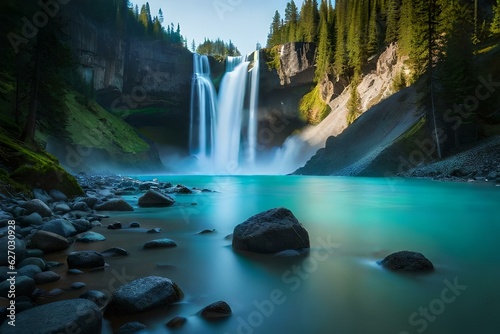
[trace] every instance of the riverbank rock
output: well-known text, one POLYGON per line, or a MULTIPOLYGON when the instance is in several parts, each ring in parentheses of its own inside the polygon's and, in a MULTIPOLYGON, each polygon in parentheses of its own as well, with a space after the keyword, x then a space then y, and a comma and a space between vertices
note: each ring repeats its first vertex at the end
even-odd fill
POLYGON ((50 209, 42 200, 38 199, 34 199, 29 201, 25 204, 25 208, 28 214, 35 212, 39 214, 43 217, 48 217, 52 216, 52 212, 50 209))
POLYGON ((10 326, 6 320, 0 328, 0 332, 4 334, 27 333, 66 333, 70 327, 72 332, 87 333, 101 333, 102 319, 102 314, 95 304, 90 301, 79 299, 72 299, 70 300, 60 301, 38 306, 20 313, 16 314, 16 326, 10 326))
POLYGON ((115 334, 133 334, 141 331, 146 329, 147 327, 143 324, 139 322, 135 321, 134 322, 130 322, 125 324, 121 326, 115 334))
POLYGON ((212 319, 216 318, 227 317, 231 315, 232 311, 230 307, 226 302, 222 301, 218 301, 209 305, 202 309, 201 314, 201 316, 205 318, 206 319, 212 319))
POLYGON ((70 244, 67 238, 61 236, 55 233, 46 231, 37 231, 31 238, 30 242, 31 242, 30 246, 41 250, 47 253, 63 250, 68 248, 70 244))
POLYGON ((99 233, 98 233, 90 231, 89 232, 85 232, 77 236, 76 241, 78 242, 87 243, 101 241, 105 241, 106 239, 106 237, 99 233))
POLYGON ((166 326, 173 329, 182 327, 187 321, 188 320, 184 317, 180 316, 176 316, 166 323, 166 326))
MULTIPOLYGON (((26 276, 18 275, 15 278, 15 291, 16 297, 25 296, 31 296, 36 287, 35 282, 32 278, 26 276)), ((7 298, 10 290, 10 281, 6 280, 0 283, 0 297, 4 297, 7 298)), ((4 333, 1 331, 0 329, 0 333, 4 333)))
POLYGON ((302 249, 310 247, 309 235, 305 229, 298 221, 291 211, 285 208, 276 208, 255 215, 235 227, 233 234, 232 247, 238 250, 250 251, 260 253, 275 253, 291 249, 302 249))
POLYGON ((105 202, 97 205, 93 208, 97 211, 134 211, 134 209, 124 200, 120 198, 115 198, 105 202))
POLYGON ((170 279, 157 276, 150 276, 141 278, 135 280, 118 288, 113 294, 112 300, 108 307, 109 312, 121 315, 135 313, 155 308, 172 304, 180 300, 182 295, 181 290, 170 279))
POLYGON ((167 238, 163 238, 161 239, 157 239, 149 241, 143 246, 144 249, 163 248, 170 248, 175 247, 178 245, 172 240, 167 238))
POLYGON ((55 219, 43 224, 41 230, 51 232, 67 238, 76 234, 77 234, 77 232, 75 228, 71 222, 67 220, 63 219, 55 219))
POLYGON ((396 271, 413 272, 428 272, 434 270, 434 266, 425 256, 420 253, 409 251, 401 251, 389 255, 383 259, 380 263, 385 268, 396 271))
POLYGON ((78 251, 70 253, 67 258, 68 268, 72 269, 73 268, 96 268, 105 266, 104 258, 102 254, 96 251, 87 250, 85 251, 78 251))
POLYGON ((157 191, 153 190, 148 190, 144 195, 140 197, 138 201, 138 205, 141 207, 165 207, 172 206, 175 202, 172 198, 157 191))

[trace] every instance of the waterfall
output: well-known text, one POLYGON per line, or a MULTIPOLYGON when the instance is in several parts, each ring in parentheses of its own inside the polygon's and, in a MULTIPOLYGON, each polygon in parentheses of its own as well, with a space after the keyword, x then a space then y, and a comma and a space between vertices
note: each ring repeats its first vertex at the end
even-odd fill
POLYGON ((217 111, 216 100, 216 92, 213 84, 210 78, 210 68, 207 56, 201 56, 194 53, 193 60, 194 72, 191 85, 190 118, 190 131, 189 144, 190 154, 196 156, 200 161, 204 162, 209 161, 214 147, 216 118, 217 111))
POLYGON ((189 142, 191 155, 197 157, 198 167, 203 173, 230 174, 249 170, 254 166, 257 158, 257 138, 259 74, 259 51, 255 51, 252 55, 245 57, 226 57, 226 70, 221 82, 218 98, 210 78, 210 69, 207 56, 194 55, 194 72, 191 91, 190 130, 189 142))

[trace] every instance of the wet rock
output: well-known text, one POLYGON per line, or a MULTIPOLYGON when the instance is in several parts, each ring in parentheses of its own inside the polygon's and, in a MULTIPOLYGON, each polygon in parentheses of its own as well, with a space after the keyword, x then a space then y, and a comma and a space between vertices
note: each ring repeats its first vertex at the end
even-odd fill
POLYGON ((60 275, 55 272, 51 271, 44 271, 46 272, 42 272, 35 275, 34 278, 36 284, 41 284, 48 283, 52 282, 57 281, 61 278, 60 275))
POLYGON ((20 226, 24 227, 34 225, 36 226, 41 225, 43 224, 43 220, 42 216, 38 213, 36 212, 34 212, 29 215, 24 217, 22 221, 22 225, 20 226))
POLYGON ((89 250, 85 251, 78 251, 70 253, 67 258, 68 267, 71 269, 74 268, 92 268, 103 267, 105 263, 103 255, 96 251, 89 250))
POLYGON ((122 224, 119 222, 115 222, 113 223, 108 225, 107 228, 108 229, 116 230, 117 229, 122 229, 122 224))
POLYGON ((78 233, 86 232, 87 231, 93 227, 89 220, 85 219, 79 219, 75 220, 72 220, 71 223, 77 232, 78 233))
POLYGON ((80 333, 101 333, 102 321, 102 314, 95 304, 89 301, 78 299, 59 301, 32 308, 23 312, 18 313, 16 317, 16 326, 11 326, 5 321, 0 328, 0 332, 4 334, 29 333, 66 333, 69 328, 78 329, 80 333))
POLYGON ((276 208, 258 214, 251 217, 244 222, 236 226, 233 233, 232 248, 239 250, 250 251, 260 253, 275 253, 292 249, 298 250, 310 247, 308 232, 305 229, 298 221, 291 211, 285 208, 276 208))
POLYGON ((152 240, 146 243, 143 247, 144 249, 163 248, 169 248, 176 247, 177 245, 173 240, 166 238, 161 238, 163 239, 158 239, 152 240))
POLYGON ((140 223, 136 222, 131 222, 129 225, 130 228, 139 228, 141 227, 140 223))
POLYGON ((123 315, 140 312, 151 309, 172 304, 179 301, 182 295, 181 291, 170 279, 157 276, 147 276, 149 277, 140 278, 122 286, 116 290, 113 294, 112 300, 107 309, 112 313, 123 315))
POLYGON ((39 266, 32 264, 28 265, 27 265, 17 270, 17 274, 21 276, 25 276, 34 279, 35 275, 40 273, 43 271, 42 270, 39 266))
POLYGON ((56 202, 63 201, 61 202, 66 202, 68 199, 66 195, 60 191, 55 189, 51 190, 50 190, 49 194, 53 201, 56 202))
POLYGON ((146 329, 147 327, 143 324, 139 322, 135 321, 134 322, 130 322, 125 324, 121 326, 115 334, 133 334, 146 329))
POLYGON ((209 234, 215 232, 215 229, 207 229, 203 230, 197 233, 200 234, 209 234))
POLYGON ((276 257, 294 257, 302 255, 302 253, 296 250, 286 250, 279 252, 273 255, 276 257))
POLYGON ((54 233, 46 231, 37 231, 31 238, 31 247, 40 249, 44 252, 48 253, 63 250, 68 248, 70 244, 67 238, 66 238, 54 233))
POLYGON ((28 257, 26 258, 17 265, 18 269, 28 265, 35 265, 39 267, 42 272, 45 268, 45 264, 46 265, 44 260, 38 257, 28 257))
POLYGON ((40 200, 46 204, 48 204, 52 202, 52 198, 50 196, 45 190, 36 188, 32 190, 33 195, 35 198, 36 199, 40 200))
POLYGON ((75 228, 71 222, 67 220, 63 219, 57 219, 49 221, 42 226, 41 231, 46 231, 54 233, 67 238, 68 237, 75 235, 77 232, 75 228))
POLYGON ((206 319, 212 319, 216 318, 227 317, 231 315, 232 311, 230 307, 226 302, 222 301, 218 301, 209 305, 202 309, 201 314, 201 316, 205 318, 206 319))
POLYGON ((34 212, 35 212, 39 214, 43 217, 49 217, 53 214, 49 207, 42 201, 39 199, 34 199, 27 202, 24 207, 29 215, 30 214, 34 212))
POLYGON ((59 203, 54 206, 53 211, 60 214, 64 214, 67 213, 71 211, 71 208, 67 205, 69 204, 63 203, 59 203))
POLYGON ((141 207, 165 207, 172 206, 175 202, 172 198, 157 191, 153 190, 148 190, 144 195, 140 197, 138 201, 138 205, 141 207))
MULTIPOLYGON (((15 289, 17 297, 24 296, 31 296, 31 295, 35 289, 35 283, 33 279, 26 276, 18 275, 15 278, 15 289)), ((6 280, 0 283, 0 297, 8 298, 8 292, 10 289, 10 285, 11 281, 6 280)), ((4 333, 1 330, 0 333, 4 333)))
POLYGON ((380 263, 385 268, 396 271, 415 272, 426 272, 433 271, 434 267, 432 263, 424 256, 420 253, 409 251, 402 251, 391 254, 383 259, 380 263))
POLYGON ((127 256, 130 254, 125 249, 117 247, 113 247, 102 252, 102 255, 106 257, 111 256, 127 256))
POLYGON ((89 231, 90 232, 85 232, 77 236, 76 241, 78 242, 87 243, 100 241, 104 241, 107 239, 103 235, 95 232, 89 231))
POLYGON ((134 209, 124 200, 120 198, 115 198, 100 204, 95 205, 95 210, 98 211, 134 211, 134 209))
POLYGON ((192 190, 191 190, 185 186, 181 185, 177 185, 174 190, 176 193, 183 194, 189 194, 193 193, 192 190))
POLYGON ((87 286, 87 284, 82 282, 76 282, 72 283, 71 287, 76 290, 80 289, 87 286))
POLYGON ((99 309, 102 309, 107 306, 110 300, 109 296, 103 292, 98 290, 89 290, 84 293, 84 294, 80 295, 79 299, 84 299, 89 300, 95 303, 99 309))
POLYGON ((153 229, 149 229, 147 232, 147 233, 152 234, 159 233, 161 232, 161 228, 151 228, 153 229))
POLYGON ((184 317, 180 316, 176 316, 166 323, 166 326, 169 328, 179 328, 183 326, 187 321, 188 320, 184 317))
MULTIPOLYGON (((86 202, 82 201, 80 202, 76 202, 71 206, 72 210, 77 211, 85 211, 89 210, 89 207, 86 202)), ((97 199, 96 200, 97 202, 97 199)))
POLYGON ((74 268, 72 269, 68 269, 67 273, 70 275, 76 275, 83 274, 84 272, 78 269, 74 269, 74 268))

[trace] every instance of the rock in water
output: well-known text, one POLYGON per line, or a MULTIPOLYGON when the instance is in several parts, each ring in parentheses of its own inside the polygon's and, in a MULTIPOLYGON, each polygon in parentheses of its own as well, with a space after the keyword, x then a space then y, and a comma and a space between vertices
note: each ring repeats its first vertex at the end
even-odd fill
POLYGON ((68 268, 72 269, 73 268, 96 268, 105 266, 104 258, 102 254, 96 251, 86 250, 88 251, 78 251, 70 253, 67 258, 68 268))
POLYGON ((102 314, 95 304, 91 301, 79 299, 68 300, 55 302, 36 307, 17 314, 16 319, 16 326, 10 326, 6 320, 0 328, 0 332, 4 334, 27 333, 66 333, 71 327, 71 332, 86 333, 101 333, 102 319, 102 314))
POLYGON ((380 263, 383 266, 388 269, 396 271, 415 272, 428 272, 434 270, 434 266, 425 256, 420 253, 409 251, 401 251, 389 255, 383 259, 380 263))
POLYGON ((77 236, 76 241, 79 242, 87 243, 99 241, 104 241, 107 239, 103 235, 95 232, 89 231, 90 232, 85 232, 77 236))
POLYGON ((167 322, 166 326, 169 328, 179 328, 183 326, 187 321, 188 320, 184 317, 180 316, 176 316, 167 322))
POLYGON ((140 197, 138 201, 138 205, 141 207, 165 207, 172 206, 175 202, 172 198, 157 191, 153 190, 148 190, 144 195, 140 197))
POLYGON ((260 253, 277 253, 285 250, 310 248, 310 243, 308 233, 298 221, 291 211, 285 208, 276 208, 255 215, 235 227, 233 235, 232 247, 235 249, 255 252, 260 253))
POLYGON ((216 318, 227 317, 231 315, 232 311, 230 307, 226 302, 222 301, 218 301, 207 306, 201 311, 201 316, 207 319, 212 319, 216 318))
POLYGON ((35 199, 28 201, 25 205, 25 210, 26 208, 28 214, 30 214, 34 212, 36 212, 42 216, 43 217, 49 217, 52 215, 52 211, 50 209, 44 202, 39 199, 35 199))
POLYGON ((173 240, 166 238, 162 238, 164 239, 158 239, 152 240, 146 243, 143 247, 144 249, 163 248, 169 248, 176 247, 177 245, 173 240))
POLYGON ((48 253, 66 249, 69 247, 70 243, 66 238, 54 233, 46 231, 37 231, 31 238, 31 246, 35 248, 41 249, 43 251, 48 253))
POLYGON ((124 200, 120 198, 115 198, 103 203, 96 205, 95 206, 95 210, 98 211, 134 211, 134 209, 124 200))
POLYGON ((141 331, 146 329, 147 328, 144 324, 134 321, 136 322, 130 322, 125 324, 121 326, 115 334, 133 334, 141 331))
POLYGON ((42 231, 46 231, 54 233, 67 238, 68 237, 75 235, 77 232, 75 228, 71 222, 67 220, 63 219, 56 219, 48 222, 43 225, 41 229, 42 231))
POLYGON ((156 276, 149 276, 141 278, 135 280, 118 288, 113 294, 112 300, 107 309, 112 313, 121 315, 135 313, 171 304, 181 300, 182 292, 177 285, 167 278, 156 276))

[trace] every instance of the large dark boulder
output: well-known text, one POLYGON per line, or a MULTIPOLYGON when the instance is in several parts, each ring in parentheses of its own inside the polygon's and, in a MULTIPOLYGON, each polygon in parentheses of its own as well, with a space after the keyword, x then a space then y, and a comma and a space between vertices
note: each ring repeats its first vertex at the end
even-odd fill
POLYGON ((94 209, 97 211, 134 211, 134 209, 124 200, 120 198, 115 198, 103 203, 95 205, 94 209))
POLYGON ((99 252, 90 250, 84 251, 78 251, 70 253, 67 258, 68 268, 94 268, 103 267, 105 264, 103 255, 99 252))
POLYGON ((249 251, 260 253, 275 253, 290 249, 302 249, 310 247, 310 243, 308 233, 302 225, 298 221, 291 211, 285 208, 276 208, 255 215, 235 227, 233 235, 232 245, 234 249, 249 251))
POLYGON ((52 215, 52 211, 50 209, 44 202, 39 199, 35 199, 28 201, 24 206, 28 214, 34 213, 35 212, 39 214, 43 217, 49 217, 52 215))
POLYGON ((232 311, 230 307, 226 302, 222 301, 218 301, 209 305, 202 309, 201 314, 201 316, 207 319, 210 319, 226 317, 230 316, 232 313, 232 311))
POLYGON ((177 302, 181 299, 182 293, 180 289, 170 279, 157 276, 150 276, 137 279, 117 289, 113 294, 112 300, 107 309, 112 313, 121 315, 135 313, 171 304, 177 302))
POLYGON ((37 231, 31 238, 31 247, 42 250, 44 252, 48 253, 63 250, 68 248, 70 244, 67 238, 55 233, 47 231, 37 231))
POLYGON ((73 236, 78 233, 77 232, 75 228, 71 222, 67 220, 63 219, 55 219, 43 224, 41 230, 51 232, 67 238, 68 237, 73 236))
POLYGON ((434 270, 434 266, 425 256, 420 253, 409 251, 401 251, 389 255, 383 259, 380 263, 385 268, 396 271, 413 272, 428 272, 434 270))
POLYGON ((157 191, 153 190, 148 190, 144 195, 140 197, 138 201, 138 205, 141 207, 166 207, 171 206, 176 202, 172 198, 157 191))
POLYGON ((102 319, 102 314, 95 304, 91 301, 79 299, 72 299, 70 300, 60 301, 38 306, 20 313, 16 314, 16 326, 10 326, 6 320, 0 328, 0 332, 4 334, 27 333, 65 333, 69 332, 76 333, 101 333, 102 319))

